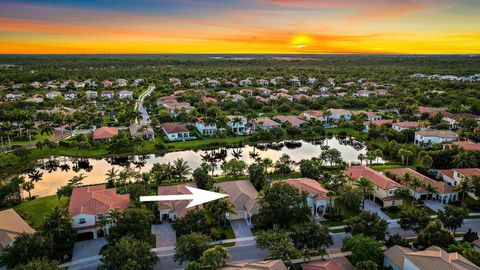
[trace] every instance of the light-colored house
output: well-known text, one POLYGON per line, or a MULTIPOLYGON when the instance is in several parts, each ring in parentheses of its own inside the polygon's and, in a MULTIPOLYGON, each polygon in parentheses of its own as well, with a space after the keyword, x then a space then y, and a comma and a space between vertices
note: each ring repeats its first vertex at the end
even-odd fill
POLYGON ((443 116, 442 120, 447 122, 449 125, 451 130, 452 129, 457 129, 458 127, 459 122, 463 119, 472 119, 476 121, 477 123, 480 122, 480 118, 478 115, 467 113, 458 113, 442 112, 443 116))
POLYGON ((234 205, 235 209, 235 214, 227 214, 227 220, 233 220, 244 219, 248 224, 252 224, 251 223, 252 216, 258 213, 260 206, 257 200, 258 196, 258 192, 251 183, 250 181, 246 180, 240 180, 236 181, 228 181, 215 184, 217 186, 228 195, 229 201, 234 205))
POLYGON ((182 141, 189 140, 191 139, 189 130, 188 129, 185 124, 173 123, 163 123, 162 125, 162 129, 167 137, 169 141, 182 141))
POLYGON ((96 141, 110 142, 112 139, 114 137, 118 135, 118 129, 114 127, 99 127, 101 128, 96 128, 93 132, 93 140, 96 141))
POLYGON ((364 114, 366 116, 366 120, 369 121, 374 121, 381 120, 382 118, 381 116, 376 114, 376 113, 369 111, 365 111, 362 110, 358 111, 351 111, 352 115, 359 115, 364 114))
MULTIPOLYGON (((98 230, 97 223, 100 216, 108 215, 109 211, 116 209, 123 210, 130 207, 130 198, 129 194, 122 194, 124 195, 117 194, 116 189, 106 189, 106 185, 99 185, 95 186, 91 186, 74 188, 69 203, 69 213, 72 220, 72 227, 79 233, 92 233, 95 240, 98 235, 98 230)), ((105 228, 107 233, 113 224, 110 224, 105 228)))
POLYGON ((220 85, 221 84, 220 81, 216 80, 208 80, 208 84, 209 86, 214 88, 220 85))
POLYGON ((234 94, 229 97, 231 98, 233 102, 239 102, 246 99, 245 98, 245 97, 242 96, 238 94, 234 94))
POLYGON ((247 79, 243 80, 242 79, 239 83, 240 86, 248 86, 252 85, 253 82, 251 81, 253 80, 247 79))
POLYGON ((429 269, 442 270, 480 270, 480 268, 468 260, 458 253, 449 253, 437 246, 432 246, 422 251, 414 251, 409 248, 403 247, 396 245, 384 251, 384 259, 383 266, 388 268, 389 267, 394 270, 425 270, 429 269))
POLYGON ((74 83, 75 88, 84 88, 85 86, 85 82, 81 81, 77 82, 74 83))
POLYGON ((258 81, 257 79, 257 85, 260 86, 264 87, 269 85, 270 82, 267 80, 263 79, 259 79, 258 81))
POLYGON ((36 89, 40 88, 42 85, 40 82, 36 81, 35 81, 31 83, 30 86, 36 89))
POLYGON ((72 100, 76 99, 76 98, 78 94, 77 92, 73 90, 70 90, 64 94, 64 99, 67 100, 72 100))
MULTIPOLYGON (((158 204, 158 209, 161 221, 173 221, 180 218, 183 218, 186 214, 189 211, 196 208, 202 208, 202 205, 196 206, 197 207, 186 208, 190 202, 189 200, 178 200, 174 201, 160 201, 158 204)), ((170 186, 158 186, 158 195, 182 195, 191 194, 191 192, 186 188, 187 186, 196 188, 196 184, 191 183, 187 184, 182 184, 170 186)))
POLYGON ((114 97, 114 92, 112 91, 104 91, 101 93, 101 97, 105 99, 113 99, 114 97))
POLYGON ((95 91, 91 91, 89 90, 85 92, 85 96, 89 99, 96 99, 98 97, 98 93, 95 91))
POLYGON ((436 188, 436 194, 429 193, 424 187, 419 187, 415 190, 410 184, 408 187, 411 195, 416 197, 417 200, 423 200, 430 199, 438 201, 442 204, 447 204, 453 201, 457 201, 459 197, 457 192, 453 191, 453 187, 444 182, 434 180, 413 170, 409 168, 398 168, 385 171, 385 173, 391 175, 393 179, 402 179, 406 173, 411 177, 411 179, 415 178, 421 181, 425 186, 429 184, 436 188), (431 196, 431 198, 427 198, 427 196, 431 196))
POLYGON ((119 92, 119 99, 129 99, 129 100, 133 99, 133 92, 131 92, 133 91, 123 90, 119 92))
POLYGON ((128 82, 127 80, 123 79, 117 79, 116 82, 117 86, 122 87, 123 87, 127 86, 128 82))
POLYGON ((423 144, 428 145, 433 144, 450 143, 457 140, 458 138, 458 134, 448 130, 422 130, 424 131, 419 131, 415 132, 415 136, 414 141, 415 144, 423 144))
POLYGON ((309 121, 313 119, 314 119, 320 122, 325 122, 324 114, 323 111, 317 110, 313 110, 309 111, 306 111, 300 114, 300 117, 304 118, 305 120, 309 121))
POLYGON ((264 130, 269 130, 275 127, 280 127, 281 125, 282 124, 278 123, 267 117, 260 117, 255 120, 256 126, 258 128, 264 130))
POLYGON ((147 125, 141 125, 134 123, 129 127, 130 135, 133 137, 140 137, 144 139, 145 140, 154 140, 155 138, 155 133, 152 127, 151 127, 147 125))
POLYGON ((20 89, 26 86, 25 85, 24 83, 16 83, 14 84, 13 84, 11 88, 14 90, 20 89))
POLYGON ((56 97, 61 96, 61 93, 57 91, 52 91, 50 92, 45 95, 46 97, 47 98, 51 100, 55 99, 56 97))
POLYGON ((213 136, 217 131, 218 130, 216 124, 214 123, 206 123, 202 120, 200 119, 195 123, 195 127, 199 133, 203 136, 213 136))
POLYGON ((320 183, 313 179, 307 178, 292 178, 294 179, 280 180, 273 181, 273 183, 278 182, 285 182, 299 190, 299 191, 307 193, 307 204, 311 209, 312 215, 317 216, 322 216, 325 212, 329 204, 329 199, 327 196, 328 190, 323 187, 320 183))
POLYGON ((288 269, 285 265, 282 260, 268 260, 270 261, 265 261, 247 262, 230 264, 225 267, 219 269, 221 270, 286 270, 288 269))
POLYGON ((279 115, 279 116, 274 117, 274 119, 282 123, 290 123, 291 126, 296 127, 300 127, 304 125, 307 122, 301 119, 296 116, 292 115, 288 115, 284 116, 283 115, 279 115))
POLYGON ((195 108, 188 103, 186 102, 178 102, 174 101, 176 102, 169 102, 163 103, 163 105, 169 112, 172 117, 177 117, 180 113, 185 112, 183 113, 188 113, 192 112, 195 108))
POLYGON ((400 122, 392 123, 392 128, 397 131, 400 132, 404 130, 413 129, 417 129, 419 126, 418 122, 415 122, 412 121, 408 122, 400 122))
POLYGON ((0 211, 0 255, 3 249, 9 246, 15 239, 19 235, 23 233, 27 233, 32 234, 36 231, 30 227, 12 208, 0 211))
POLYGON ((457 185, 461 182, 467 177, 475 175, 480 175, 480 169, 478 168, 455 168, 453 169, 436 170, 438 177, 448 184, 452 186, 456 186, 457 185))
POLYGON ((110 87, 114 84, 112 82, 108 80, 105 80, 103 81, 102 82, 103 87, 107 88, 105 87, 110 87))
POLYGON ((400 184, 389 178, 383 174, 363 165, 356 166, 352 166, 344 171, 344 175, 352 178, 353 180, 357 181, 361 178, 364 178, 371 182, 374 186, 374 190, 373 195, 369 196, 372 199, 382 204, 381 207, 398 206, 403 204, 403 200, 395 195, 396 190, 404 188, 404 186, 400 184))
POLYGON ((308 83, 310 84, 314 84, 318 82, 318 79, 316 78, 308 78, 308 83))
POLYGON ((298 77, 294 77, 289 80, 289 81, 291 85, 296 86, 301 86, 301 81, 298 77))
POLYGON ((480 151, 480 144, 470 141, 456 141, 449 145, 450 146, 457 146, 462 149, 466 151, 480 151))
POLYGON ((230 120, 227 122, 227 126, 229 126, 233 134, 234 133, 236 135, 243 135, 247 134, 247 130, 246 128, 247 124, 247 120, 246 117, 239 115, 230 115, 226 117, 230 120))
POLYGON ((12 91, 14 92, 5 95, 5 98, 9 100, 16 100, 20 99, 23 95, 25 93, 18 91, 12 91))
POLYGON ((342 109, 329 109, 329 112, 332 114, 328 117, 331 119, 338 120, 342 118, 346 120, 350 120, 352 116, 352 112, 348 110, 342 109))

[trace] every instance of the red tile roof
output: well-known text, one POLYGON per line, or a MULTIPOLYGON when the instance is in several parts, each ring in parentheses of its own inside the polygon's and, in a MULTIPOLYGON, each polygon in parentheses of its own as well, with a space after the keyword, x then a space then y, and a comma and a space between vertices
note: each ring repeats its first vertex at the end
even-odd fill
POLYGON ((418 123, 416 122, 397 122, 392 124, 392 125, 395 126, 406 128, 416 128, 418 127, 418 123))
POLYGON ((98 128, 93 131, 93 138, 94 140, 99 139, 109 139, 114 137, 118 135, 118 129, 113 127, 100 127, 102 128, 98 128))
POLYGON ((378 187, 384 190, 388 190, 394 188, 402 188, 403 186, 395 181, 380 173, 366 166, 363 165, 353 166, 349 168, 344 171, 344 175, 352 177, 355 181, 362 177, 368 180, 378 187))
POLYGON ((203 101, 201 102, 210 103, 217 103, 218 101, 214 98, 207 97, 205 98, 200 99, 203 101))
POLYGON ((326 259, 328 260, 317 260, 311 261, 303 265, 303 270, 342 270, 342 269, 335 261, 331 259, 326 259))
POLYGON ((165 123, 161 125, 163 126, 162 127, 166 133, 170 133, 168 134, 174 133, 189 132, 189 131, 184 124, 172 123, 165 123))
POLYGON ((300 119, 296 116, 292 115, 282 116, 284 115, 278 115, 280 116, 276 116, 275 119, 281 122, 289 122, 292 126, 301 125, 305 123, 305 121, 300 119))
POLYGON ((130 207, 130 196, 127 194, 121 195, 117 194, 116 189, 106 189, 105 185, 96 185, 98 186, 93 186, 74 188, 70 199, 69 208, 69 212, 71 217, 75 216, 82 213, 85 214, 89 214, 93 215, 104 214, 114 209, 119 209, 123 210, 130 207))
POLYGON ((475 143, 470 141, 458 141, 451 144, 456 145, 463 149, 467 151, 480 151, 480 144, 475 143))
POLYGON ((262 126, 270 126, 274 127, 277 126, 281 126, 280 124, 274 121, 267 117, 260 117, 255 120, 256 124, 262 126))
MULTIPOLYGON (((408 174, 412 177, 416 178, 426 185, 430 184, 436 188, 439 193, 444 194, 453 192, 453 187, 445 183, 440 181, 436 181, 428 177, 421 174, 420 173, 409 168, 398 168, 389 170, 386 171, 397 177, 402 177, 406 174, 408 174)), ((422 193, 425 193, 426 191, 424 187, 421 187, 417 190, 422 193)))
MULTIPOLYGON (((173 211, 177 213, 178 218, 184 217, 186 213, 190 210, 197 208, 202 208, 202 205, 186 209, 191 200, 181 200, 179 201, 163 201, 159 202, 158 207, 159 210, 168 210, 173 211)), ((186 188, 187 186, 197 188, 196 184, 190 183, 186 184, 182 184, 171 186, 158 186, 158 195, 180 195, 191 194, 191 192, 186 188)))
POLYGON ((384 120, 379 120, 365 121, 364 124, 367 125, 368 125, 372 124, 376 126, 381 126, 386 124, 390 124, 393 123, 394 120, 390 119, 382 119, 384 120))
POLYGON ((305 191, 306 192, 317 200, 325 200, 329 197, 327 197, 328 190, 323 187, 320 183, 313 179, 307 178, 292 178, 290 179, 273 181, 276 182, 284 182, 289 184, 301 191, 305 191))

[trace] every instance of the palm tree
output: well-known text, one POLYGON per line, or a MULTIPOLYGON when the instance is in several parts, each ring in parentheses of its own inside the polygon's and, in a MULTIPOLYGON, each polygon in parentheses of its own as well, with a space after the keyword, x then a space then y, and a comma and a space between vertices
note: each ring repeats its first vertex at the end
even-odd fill
POLYGON ((31 181, 27 181, 23 182, 21 186, 23 190, 26 190, 24 191, 28 192, 29 196, 29 201, 32 197, 31 196, 31 190, 35 189, 34 188, 34 183, 31 181))
POLYGON ((360 153, 357 158, 360 160, 360 165, 364 164, 363 163, 363 159, 364 161, 366 157, 363 153, 360 153))
POLYGON ((116 184, 118 179, 118 170, 114 170, 116 169, 113 167, 111 167, 110 170, 107 171, 106 176, 105 182, 109 184, 113 184, 114 188, 116 188, 116 184))
POLYGON ((115 224, 122 216, 122 213, 120 209, 116 208, 109 210, 108 217, 109 217, 111 222, 115 224))
POLYGON ((300 254, 303 259, 303 264, 307 263, 306 262, 306 261, 310 261, 311 258, 310 251, 307 247, 305 247, 300 250, 300 254))
POLYGON ((425 189, 427 193, 427 201, 429 198, 431 194, 433 197, 433 194, 438 194, 438 192, 437 188, 430 183, 428 183, 425 187, 425 189))
POLYGON ((467 178, 462 181, 456 186, 455 186, 453 190, 462 194, 461 199, 461 203, 463 204, 464 199, 467 192, 471 191, 472 187, 470 182, 468 178, 467 178))
POLYGON ((179 179, 184 179, 191 171, 191 169, 187 162, 182 158, 179 158, 173 161, 173 166, 174 176, 175 176, 179 179))
POLYGON ((2 133, 6 135, 7 137, 8 142, 8 146, 10 146, 11 140, 11 136, 13 133, 15 129, 15 127, 8 121, 4 121, 1 127, 1 129, 2 133))
POLYGON ((454 156, 453 161, 453 165, 454 163, 455 167, 462 168, 469 168, 476 167, 476 163, 477 163, 476 159, 473 153, 471 152, 463 151, 454 156))
POLYGON ((402 180, 401 181, 407 188, 411 183, 412 179, 410 174, 409 173, 405 173, 403 176, 402 180))
POLYGON ((362 192, 362 211, 364 210, 365 204, 365 197, 370 194, 373 193, 374 188, 372 183, 367 179, 363 177, 360 177, 355 184, 362 192))
POLYGON ((47 124, 45 124, 39 127, 41 128, 40 133, 41 135, 45 135, 49 136, 53 134, 53 127, 47 124))
POLYGON ((414 176, 410 183, 412 188, 413 188, 414 194, 414 199, 416 202, 417 198, 416 196, 417 194, 417 190, 418 188, 423 186, 423 182, 417 178, 415 177, 414 176))
POLYGON ((24 130, 25 128, 27 132, 27 136, 30 142, 32 141, 31 134, 30 130, 34 127, 34 123, 31 121, 27 121, 23 123, 24 130))
POLYGON ((106 230, 105 230, 108 224, 109 224, 109 220, 107 216, 105 215, 98 215, 98 220, 96 221, 96 225, 102 232, 103 230, 104 235, 106 234, 106 230))
POLYGON ((401 158, 402 162, 402 166, 405 165, 405 160, 406 162, 407 167, 409 162, 409 157, 413 155, 414 154, 410 151, 402 148, 398 152, 398 154, 401 158))
POLYGON ((376 162, 378 162, 378 158, 382 158, 383 157, 383 153, 381 149, 376 149, 374 152, 376 158, 375 159, 376 162))
POLYGON ((265 174, 269 173, 268 172, 268 169, 273 166, 273 162, 272 159, 271 159, 267 157, 268 158, 263 158, 261 161, 261 162, 263 165, 265 170, 265 174))

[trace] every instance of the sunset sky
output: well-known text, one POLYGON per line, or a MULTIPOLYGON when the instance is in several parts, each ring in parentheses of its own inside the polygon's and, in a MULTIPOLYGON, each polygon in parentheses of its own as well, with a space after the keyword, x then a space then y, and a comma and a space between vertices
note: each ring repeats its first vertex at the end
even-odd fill
POLYGON ((153 0, 120 0, 20 1, 0 0, 0 53, 197 53, 427 53, 480 53, 480 0, 235 0, 173 0, 169 1, 153 0))

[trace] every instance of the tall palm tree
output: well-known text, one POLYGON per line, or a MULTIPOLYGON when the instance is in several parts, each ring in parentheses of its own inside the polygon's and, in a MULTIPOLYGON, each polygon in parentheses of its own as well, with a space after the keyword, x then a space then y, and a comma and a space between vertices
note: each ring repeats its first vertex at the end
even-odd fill
POLYGON ((454 156, 453 161, 453 165, 454 163, 455 167, 462 168, 469 168, 476 167, 476 163, 477 163, 476 159, 473 153, 471 152, 463 151, 454 156))
POLYGON ((360 160, 360 165, 364 164, 363 163, 363 159, 364 161, 366 157, 363 153, 360 153, 357 158, 360 160))
POLYGON ((111 222, 113 223, 117 223, 118 220, 122 217, 122 213, 120 209, 116 208, 113 209, 112 209, 108 212, 108 216, 111 222))
POLYGON ((467 178, 462 181, 456 186, 455 186, 453 190, 462 194, 461 197, 461 202, 463 205, 463 203, 465 196, 466 193, 472 190, 472 187, 470 182, 468 178, 467 178))
POLYGON ((433 194, 438 194, 438 189, 430 183, 428 183, 425 187, 425 189, 427 193, 427 201, 429 198, 431 194, 433 197, 433 194))
POLYGON ((173 167, 174 175, 179 179, 185 179, 186 175, 188 175, 191 171, 191 169, 187 162, 182 158, 178 158, 171 163, 173 163, 173 167))
POLYGON ((414 199, 416 202, 417 198, 416 196, 417 194, 418 188, 423 186, 423 182, 417 178, 415 177, 414 176, 410 183, 412 188, 413 188, 414 194, 414 199))
POLYGON ((47 124, 43 124, 45 125, 41 125, 40 128, 41 128, 40 133, 42 135, 47 135, 49 136, 53 134, 53 130, 54 130, 52 126, 47 124))
POLYGON ((370 194, 373 193, 374 187, 372 183, 367 179, 363 177, 362 177, 358 179, 355 184, 362 192, 362 211, 364 210, 365 204, 365 197, 370 194))
POLYGON ((8 146, 10 146, 11 142, 11 134, 12 136, 15 129, 15 128, 11 123, 10 121, 6 121, 2 123, 1 129, 2 133, 6 135, 7 136, 8 146))
POLYGON ((401 181, 407 188, 411 183, 412 179, 412 178, 410 174, 409 173, 405 173, 402 178, 401 181))
POLYGON ((32 141, 31 134, 30 130, 34 127, 34 123, 31 121, 27 121, 23 123, 23 128, 26 129, 27 133, 27 136, 30 142, 32 141))
POLYGON ((22 183, 21 188, 27 192, 28 192, 29 196, 28 198, 30 199, 32 198, 31 195, 31 190, 35 189, 34 188, 34 184, 33 181, 26 181, 22 183))
POLYGON ((118 178, 118 170, 117 170, 113 167, 112 167, 107 171, 106 176, 105 182, 110 183, 108 184, 113 184, 114 188, 116 188, 116 186, 118 178))

